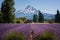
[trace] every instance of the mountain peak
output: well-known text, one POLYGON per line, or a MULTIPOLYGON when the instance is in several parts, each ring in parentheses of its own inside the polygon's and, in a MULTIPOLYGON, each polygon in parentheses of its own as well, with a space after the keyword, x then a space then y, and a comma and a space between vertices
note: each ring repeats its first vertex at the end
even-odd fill
POLYGON ((29 5, 25 8, 25 9, 17 11, 18 13, 22 13, 20 12, 25 13, 33 13, 33 14, 37 13, 37 8, 36 10, 33 6, 29 5))
POLYGON ((24 9, 32 10, 36 10, 33 6, 29 5, 24 9))
POLYGON ((33 6, 29 5, 25 8, 27 9, 33 6))

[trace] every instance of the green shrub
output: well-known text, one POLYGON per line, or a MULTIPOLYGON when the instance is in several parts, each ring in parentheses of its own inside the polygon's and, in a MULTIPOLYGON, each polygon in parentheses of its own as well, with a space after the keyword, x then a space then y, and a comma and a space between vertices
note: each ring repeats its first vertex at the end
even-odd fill
POLYGON ((21 33, 15 32, 11 33, 9 33, 9 34, 5 36, 3 40, 26 40, 26 35, 25 35, 20 32, 21 33))
POLYGON ((45 31, 47 32, 44 32, 40 34, 36 37, 35 36, 36 40, 57 40, 57 38, 55 34, 51 32, 45 31))
POLYGON ((55 23, 53 21, 49 20, 48 23, 55 23))

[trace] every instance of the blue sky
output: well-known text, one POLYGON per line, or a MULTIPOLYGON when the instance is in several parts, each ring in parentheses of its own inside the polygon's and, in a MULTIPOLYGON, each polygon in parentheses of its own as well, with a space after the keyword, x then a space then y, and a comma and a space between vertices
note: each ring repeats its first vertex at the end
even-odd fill
MULTIPOLYGON (((29 4, 30 5, 37 9, 37 10, 41 10, 39 11, 52 14, 56 14, 56 11, 57 9, 60 10, 60 0, 15 0, 15 5, 16 11, 19 10, 26 8, 29 4)), ((1 2, 4 0, 0 0, 0 8, 1 6, 1 2)))

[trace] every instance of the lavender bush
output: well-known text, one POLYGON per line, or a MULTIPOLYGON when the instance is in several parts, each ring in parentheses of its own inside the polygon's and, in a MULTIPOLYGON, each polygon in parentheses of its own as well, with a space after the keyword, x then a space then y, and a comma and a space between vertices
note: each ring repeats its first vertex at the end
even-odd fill
POLYGON ((57 38, 55 34, 51 32, 47 31, 40 33, 39 35, 35 37, 36 39, 37 40, 57 40, 57 38))
POLYGON ((26 40, 26 36, 20 32, 13 32, 8 34, 2 39, 5 40, 26 40))

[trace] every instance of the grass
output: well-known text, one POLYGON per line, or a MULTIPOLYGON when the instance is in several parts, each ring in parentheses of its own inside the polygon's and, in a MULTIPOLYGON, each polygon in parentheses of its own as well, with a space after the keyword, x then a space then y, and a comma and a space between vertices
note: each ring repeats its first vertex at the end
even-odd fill
POLYGON ((57 40, 57 38, 55 34, 51 32, 46 31, 44 32, 43 32, 34 38, 37 40, 57 40))
POLYGON ((26 40, 26 35, 25 35, 20 32, 21 33, 16 32, 12 32, 12 33, 7 34, 4 38, 3 40, 26 40))

